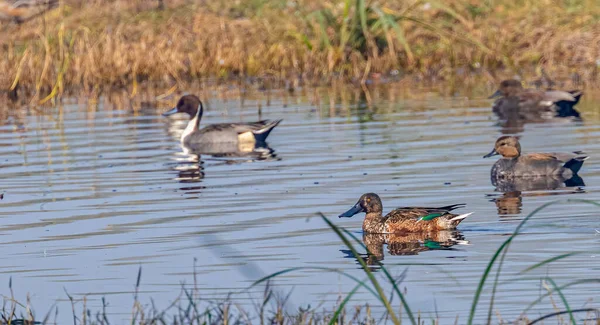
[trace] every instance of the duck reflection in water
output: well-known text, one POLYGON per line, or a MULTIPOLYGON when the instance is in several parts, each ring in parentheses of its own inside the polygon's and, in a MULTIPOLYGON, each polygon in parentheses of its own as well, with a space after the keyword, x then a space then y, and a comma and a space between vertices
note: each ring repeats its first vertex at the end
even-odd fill
POLYGON ((516 215, 521 213, 522 209, 522 199, 524 195, 526 197, 585 193, 584 188, 585 184, 583 180, 580 176, 576 175, 568 179, 558 176, 547 176, 520 178, 499 179, 491 177, 492 185, 496 187, 496 192, 503 192, 502 196, 490 200, 496 204, 499 215, 516 215), (561 189, 572 189, 568 191, 555 191, 561 189))
MULTIPOLYGON (((205 176, 205 167, 206 161, 212 161, 211 166, 228 165, 237 164, 250 161, 273 160, 278 159, 273 149, 266 147, 255 148, 251 151, 247 153, 243 153, 237 152, 233 153, 229 152, 221 153, 215 152, 208 158, 202 159, 202 155, 190 153, 186 151, 182 154, 184 158, 179 159, 173 170, 177 171, 178 176, 174 179, 183 184, 197 183, 201 182, 205 176)), ((188 186, 180 188, 187 193, 192 194, 206 188, 203 186, 188 186)))
MULTIPOLYGON (((386 234, 363 233, 363 241, 368 250, 367 254, 362 255, 368 265, 378 265, 380 261, 384 260, 384 245, 387 244, 388 255, 400 256, 417 255, 423 252, 435 250, 453 250, 455 245, 468 245, 469 243, 459 231, 435 231, 433 232, 413 232, 386 234)), ((355 258, 350 250, 341 250, 346 254, 348 258, 355 258)))

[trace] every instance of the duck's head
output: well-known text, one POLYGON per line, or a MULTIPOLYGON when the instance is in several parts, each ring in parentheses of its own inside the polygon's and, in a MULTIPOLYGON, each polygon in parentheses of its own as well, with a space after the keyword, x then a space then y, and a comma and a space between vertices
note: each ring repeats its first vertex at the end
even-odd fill
POLYGON ((501 82, 498 90, 493 94, 489 97, 490 99, 501 96, 508 97, 516 95, 517 93, 523 89, 522 83, 520 81, 513 79, 508 79, 510 80, 505 80, 501 82))
POLYGON ((380 198, 377 194, 373 193, 367 193, 362 195, 358 201, 354 206, 344 213, 339 215, 339 218, 346 217, 351 217, 358 213, 362 212, 367 213, 382 213, 382 204, 380 198))
POLYGON ((172 115, 178 113, 186 113, 192 118, 197 116, 201 116, 203 111, 203 107, 202 103, 198 97, 194 95, 186 95, 182 97, 178 100, 177 106, 161 115, 166 116, 172 115))
POLYGON ((519 142, 517 138, 513 136, 503 136, 498 138, 496 142, 493 150, 482 158, 487 158, 496 155, 501 155, 505 158, 515 158, 520 156, 521 151, 521 147, 519 142))

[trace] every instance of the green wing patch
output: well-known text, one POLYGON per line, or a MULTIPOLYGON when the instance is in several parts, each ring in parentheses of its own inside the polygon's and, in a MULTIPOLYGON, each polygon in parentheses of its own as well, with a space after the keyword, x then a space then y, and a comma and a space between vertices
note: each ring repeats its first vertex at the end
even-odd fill
POLYGON ((419 220, 428 221, 432 220, 445 214, 443 213, 432 213, 430 214, 429 214, 420 218, 419 220))

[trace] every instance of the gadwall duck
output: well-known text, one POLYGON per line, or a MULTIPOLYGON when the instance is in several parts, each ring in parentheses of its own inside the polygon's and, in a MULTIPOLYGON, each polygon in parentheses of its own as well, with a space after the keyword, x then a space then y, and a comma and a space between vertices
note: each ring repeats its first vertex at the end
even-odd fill
POLYGON ((523 177, 546 176, 554 175, 568 179, 576 175, 579 170, 588 156, 584 153, 580 151, 569 153, 533 153, 522 155, 520 143, 516 137, 512 136, 501 136, 495 143, 494 149, 488 154, 483 157, 486 158, 497 155, 503 155, 493 166, 491 172, 492 178, 509 177, 523 177))
POLYGON ((579 117, 579 113, 573 108, 579 101, 583 94, 580 90, 569 91, 525 89, 519 80, 510 79, 501 82, 499 88, 489 99, 499 97, 493 104, 493 110, 497 113, 505 110, 518 108, 528 112, 550 113, 548 117, 566 117, 570 116, 579 117))

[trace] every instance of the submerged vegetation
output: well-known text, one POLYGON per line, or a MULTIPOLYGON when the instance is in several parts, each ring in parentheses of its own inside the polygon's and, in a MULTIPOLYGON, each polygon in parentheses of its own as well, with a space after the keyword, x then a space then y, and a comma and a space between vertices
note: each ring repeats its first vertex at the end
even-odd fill
POLYGON ((280 80, 291 86, 299 82, 321 83, 336 79, 357 82, 398 80, 409 75, 419 80, 445 80, 456 78, 462 82, 471 77, 495 82, 502 77, 520 75, 526 78, 538 78, 545 74, 563 83, 593 85, 597 82, 600 65, 600 51, 596 45, 600 40, 600 8, 594 0, 488 0, 484 1, 454 0, 371 1, 367 0, 276 0, 270 1, 120 0, 102 1, 60 0, 55 7, 26 20, 4 14, 0 33, 2 62, 1 88, 11 97, 19 96, 45 102, 64 93, 74 93, 96 96, 103 90, 114 88, 126 89, 133 97, 144 84, 159 85, 165 89, 182 88, 199 79, 236 80, 246 81, 273 79, 280 80))
MULTIPOLYGON (((149 305, 141 303, 138 295, 143 269, 139 269, 135 286, 132 310, 128 320, 130 324, 341 324, 349 323, 372 324, 383 322, 396 324, 409 323, 414 325, 429 322, 437 324, 441 319, 423 319, 420 312, 412 310, 406 292, 400 289, 402 283, 409 275, 406 269, 398 276, 393 276, 390 270, 377 259, 366 259, 363 251, 370 255, 368 248, 351 232, 337 226, 321 213, 320 218, 335 232, 345 247, 350 251, 364 273, 364 279, 360 279, 340 269, 308 266, 285 269, 257 280, 241 292, 231 293, 228 299, 220 301, 202 299, 196 283, 196 274, 194 266, 194 285, 188 288, 183 284, 181 294, 165 309, 159 309, 153 302, 149 305), (356 286, 340 297, 331 311, 319 304, 315 307, 308 306, 290 310, 288 303, 289 295, 278 295, 271 284, 281 275, 305 269, 337 273, 354 281, 356 286), (262 298, 254 301, 251 313, 235 302, 237 295, 264 286, 262 298), (360 305, 353 308, 348 307, 353 296, 360 291, 369 292, 381 306, 360 305), (383 315, 373 315, 372 307, 383 307, 383 315)), ((575 286, 598 284, 600 280, 596 278, 575 280, 559 286, 550 276, 540 278, 545 293, 540 292, 539 298, 526 306, 518 318, 510 322, 517 324, 532 324, 548 322, 562 324, 598 324, 600 320, 600 309, 590 306, 584 308, 574 309, 569 305, 565 290, 575 286), (552 304, 554 312, 532 318, 527 317, 532 308, 548 299, 552 304)), ((456 324, 494 323, 493 316, 495 297, 499 290, 499 280, 503 264, 513 240, 519 235, 528 221, 548 207, 560 203, 583 203, 600 206, 600 204, 592 201, 571 199, 546 203, 533 211, 520 222, 514 231, 495 251, 482 274, 471 304, 468 319, 455 319, 456 324), (482 310, 485 318, 479 313, 479 320, 475 322, 476 310, 482 310), (489 297, 489 306, 481 300, 484 295, 489 297)), ((48 324, 57 323, 58 307, 54 305, 43 318, 36 317, 28 300, 25 305, 15 300, 11 281, 9 282, 10 296, 5 295, 3 307, 0 311, 0 324, 48 324)), ((87 306, 87 298, 77 299, 66 293, 71 305, 73 324, 110 324, 106 301, 103 297, 100 311, 92 312, 87 306)), ((520 276, 583 252, 569 252, 537 262, 519 272, 520 276)), ((500 318, 499 323, 505 322, 500 318)))

